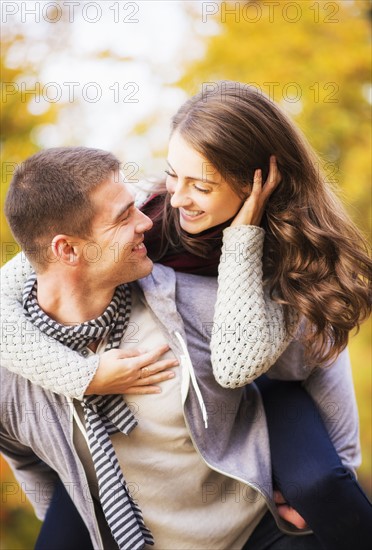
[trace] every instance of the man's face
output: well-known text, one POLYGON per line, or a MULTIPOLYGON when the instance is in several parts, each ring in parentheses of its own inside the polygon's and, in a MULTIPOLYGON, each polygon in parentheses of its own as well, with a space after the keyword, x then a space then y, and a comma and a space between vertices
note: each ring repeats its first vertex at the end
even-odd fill
POLYGON ((144 233, 152 227, 152 221, 134 206, 133 197, 126 187, 120 173, 114 173, 91 193, 90 198, 95 208, 96 213, 93 219, 91 231, 91 236, 84 246, 83 257, 90 272, 96 279, 96 283, 105 287, 114 287, 120 284, 133 281, 146 276, 152 271, 153 263, 148 257, 146 248, 143 243, 144 233))

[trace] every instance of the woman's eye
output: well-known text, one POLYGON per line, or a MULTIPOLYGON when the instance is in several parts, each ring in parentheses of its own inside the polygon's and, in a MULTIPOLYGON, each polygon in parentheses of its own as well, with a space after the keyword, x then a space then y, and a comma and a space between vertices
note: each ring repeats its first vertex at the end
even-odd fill
POLYGON ((169 176, 173 178, 176 178, 177 177, 176 174, 174 174, 167 170, 165 170, 165 173, 169 176))
POLYGON ((210 190, 209 189, 201 188, 196 185, 194 185, 194 188, 200 192, 205 193, 210 193, 210 190))

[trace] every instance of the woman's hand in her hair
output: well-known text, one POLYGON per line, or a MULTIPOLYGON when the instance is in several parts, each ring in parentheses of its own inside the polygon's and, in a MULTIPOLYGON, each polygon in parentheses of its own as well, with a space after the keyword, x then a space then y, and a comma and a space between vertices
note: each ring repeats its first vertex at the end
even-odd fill
POLYGON ((281 176, 277 166, 277 164, 275 156, 270 156, 270 168, 267 180, 263 186, 262 181, 262 172, 259 168, 255 171, 252 190, 248 197, 244 202, 241 208, 230 226, 249 225, 254 225, 259 226, 268 200, 272 193, 281 181, 281 176))
POLYGON ((171 359, 160 359, 169 349, 169 345, 162 345, 149 352, 145 352, 135 349, 113 349, 103 353, 100 357, 99 365, 95 374, 84 395, 98 394, 96 395, 117 394, 145 394, 160 393, 161 389, 157 384, 174 377, 175 373, 169 369, 175 367, 179 364, 175 358, 171 359))

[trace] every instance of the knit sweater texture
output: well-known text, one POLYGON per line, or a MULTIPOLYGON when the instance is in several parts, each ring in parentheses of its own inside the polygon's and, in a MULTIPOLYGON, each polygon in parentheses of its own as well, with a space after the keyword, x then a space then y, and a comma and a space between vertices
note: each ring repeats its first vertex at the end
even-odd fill
MULTIPOLYGON (((251 382, 271 367, 289 344, 298 319, 295 313, 291 311, 291 328, 289 332, 285 328, 283 307, 271 300, 263 286, 262 267, 262 255, 265 230, 255 226, 228 227, 224 230, 222 252, 219 268, 218 289, 213 324, 206 323, 205 330, 211 337, 211 355, 214 375, 218 383, 225 387, 236 388, 251 382)), ((1 297, 3 324, 2 355, 2 365, 13 372, 19 374, 32 382, 56 393, 81 400, 98 367, 99 356, 85 358, 54 340, 42 334, 26 319, 21 302, 23 288, 32 268, 22 253, 1 268, 1 297), (28 352, 28 343, 33 345, 28 352)))

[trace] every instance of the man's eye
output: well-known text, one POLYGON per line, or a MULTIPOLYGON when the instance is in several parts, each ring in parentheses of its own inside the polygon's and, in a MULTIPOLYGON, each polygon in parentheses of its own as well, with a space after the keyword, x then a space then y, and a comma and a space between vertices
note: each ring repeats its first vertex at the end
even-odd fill
POLYGON ((130 217, 132 210, 132 208, 128 209, 126 213, 125 213, 121 219, 121 222, 127 221, 130 217))

